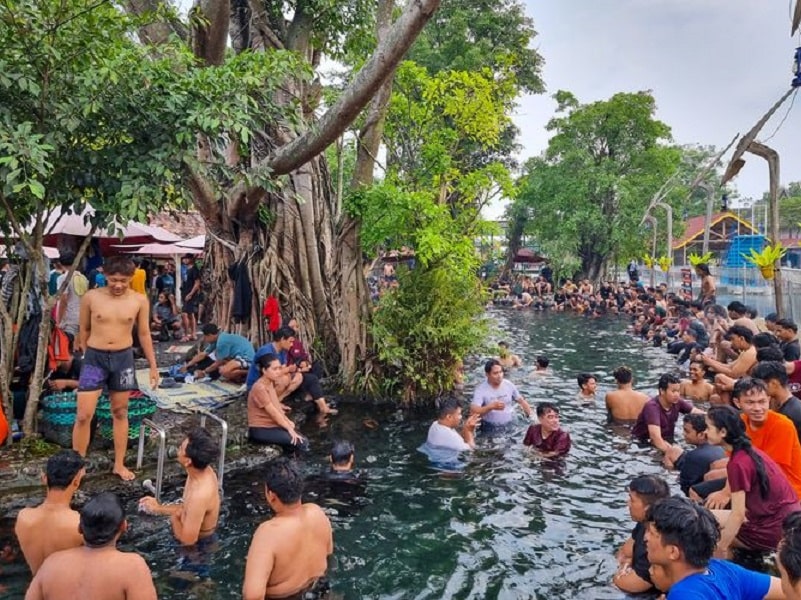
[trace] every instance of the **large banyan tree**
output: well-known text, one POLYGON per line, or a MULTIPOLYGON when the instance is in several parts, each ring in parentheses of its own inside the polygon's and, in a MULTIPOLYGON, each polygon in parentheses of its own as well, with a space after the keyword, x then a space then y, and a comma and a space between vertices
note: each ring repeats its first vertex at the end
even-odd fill
MULTIPOLYGON (((285 78, 270 101, 284 108, 282 119, 263 122, 251 130, 221 131, 215 136, 197 135, 198 167, 188 166, 187 187, 207 226, 207 298, 213 302, 215 319, 223 326, 229 325, 232 288, 228 279, 228 266, 245 261, 253 293, 249 335, 254 341, 264 336, 259 310, 266 297, 275 295, 284 313, 295 315, 307 337, 316 340, 318 354, 337 367, 345 382, 350 382, 367 355, 367 312, 369 308, 357 222, 342 210, 341 197, 334 195, 323 150, 337 140, 369 103, 360 133, 353 187, 371 184, 394 69, 438 6, 440 0, 409 0, 393 22, 393 0, 374 2, 363 0, 198 0, 188 14, 192 49, 200 64, 209 67, 223 64, 228 54, 290 52, 299 63, 293 76, 285 78), (322 106, 322 85, 317 71, 324 56, 344 56, 350 45, 374 43, 375 51, 328 106, 322 106)), ((140 38, 156 46, 173 33, 183 33, 174 20, 140 30, 140 38)), ((159 8, 158 2, 130 0, 129 10, 140 13, 159 8)))

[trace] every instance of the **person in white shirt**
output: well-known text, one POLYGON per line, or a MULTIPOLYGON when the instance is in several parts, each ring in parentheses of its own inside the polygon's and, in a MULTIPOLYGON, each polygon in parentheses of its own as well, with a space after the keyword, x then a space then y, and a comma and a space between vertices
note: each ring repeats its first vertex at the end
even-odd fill
POLYGON ((527 418, 531 419, 532 413, 531 408, 513 383, 504 379, 504 371, 498 360, 492 359, 485 364, 486 381, 476 386, 470 408, 471 415, 475 414, 482 417, 484 424, 496 427, 507 425, 511 423, 513 416, 513 403, 519 404, 523 410, 527 418))
POLYGON ((475 447, 475 430, 481 420, 478 414, 471 414, 459 433, 456 428, 462 423, 462 412, 458 400, 451 398, 442 401, 440 406, 437 420, 432 423, 429 429, 426 443, 430 448, 446 449, 458 451, 470 450, 475 447))

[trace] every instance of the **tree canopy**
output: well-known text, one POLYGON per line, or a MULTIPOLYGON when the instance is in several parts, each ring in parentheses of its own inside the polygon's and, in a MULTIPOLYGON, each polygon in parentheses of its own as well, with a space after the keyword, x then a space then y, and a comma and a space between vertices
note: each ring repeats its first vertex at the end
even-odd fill
MULTIPOLYGON (((670 127, 655 118, 656 103, 652 95, 646 92, 616 94, 608 100, 582 104, 569 92, 560 91, 555 95, 558 105, 557 114, 547 125, 553 135, 544 156, 529 160, 520 183, 519 202, 528 207, 529 228, 552 258, 563 261, 565 269, 574 268, 587 277, 597 280, 608 259, 638 255, 643 247, 641 222, 650 200, 668 178, 680 169, 682 154, 680 149, 670 144, 670 127)), ((667 201, 676 204, 682 195, 677 191, 667 201)))

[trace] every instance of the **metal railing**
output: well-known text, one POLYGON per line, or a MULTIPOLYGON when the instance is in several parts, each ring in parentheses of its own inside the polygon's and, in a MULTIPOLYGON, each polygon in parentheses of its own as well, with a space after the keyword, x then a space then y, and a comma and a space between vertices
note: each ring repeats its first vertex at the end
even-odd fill
POLYGON ((157 460, 157 468, 155 489, 154 494, 157 501, 160 502, 164 472, 164 461, 166 453, 166 433, 165 429, 159 426, 149 419, 146 418, 141 421, 136 466, 137 470, 141 469, 143 463, 146 429, 149 428, 157 433, 159 437, 159 450, 157 460))
POLYGON ((228 426, 227 421, 217 416, 209 411, 204 410, 197 413, 200 415, 200 426, 205 429, 206 419, 207 417, 217 422, 221 428, 220 449, 219 453, 218 470, 218 483, 220 491, 223 491, 223 482, 225 462, 226 442, 227 444, 228 426))

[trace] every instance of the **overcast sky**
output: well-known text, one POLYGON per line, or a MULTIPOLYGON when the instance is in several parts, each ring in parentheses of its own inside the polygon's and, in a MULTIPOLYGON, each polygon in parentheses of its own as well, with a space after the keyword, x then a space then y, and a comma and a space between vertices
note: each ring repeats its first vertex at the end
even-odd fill
MULTIPOLYGON (((618 91, 652 90, 658 106, 657 117, 670 126, 676 143, 697 143, 724 148, 736 133, 747 131, 790 86, 793 51, 799 40, 790 38, 789 0, 523 0, 538 32, 534 45, 545 59, 543 78, 547 88, 546 94, 522 98, 515 120, 522 132, 523 159, 540 154, 547 146, 549 132, 544 129, 556 106, 550 96, 560 88, 573 92, 582 103, 608 98, 618 91)), ((783 126, 769 142, 780 153, 782 183, 801 179, 801 99, 797 100, 783 126)), ((767 164, 763 160, 746 154, 747 164, 734 182, 742 196, 759 198, 768 186, 767 164)), ((764 129, 758 139, 764 140, 771 135, 785 114, 789 99, 764 129)))

